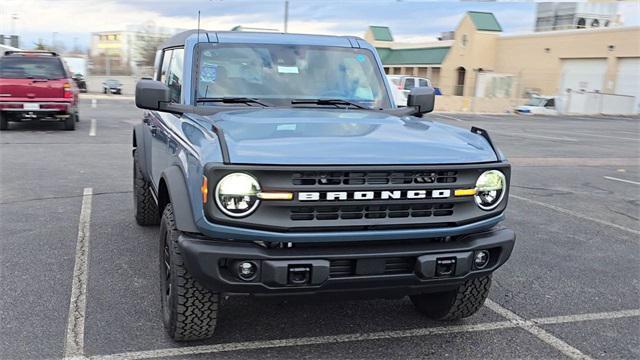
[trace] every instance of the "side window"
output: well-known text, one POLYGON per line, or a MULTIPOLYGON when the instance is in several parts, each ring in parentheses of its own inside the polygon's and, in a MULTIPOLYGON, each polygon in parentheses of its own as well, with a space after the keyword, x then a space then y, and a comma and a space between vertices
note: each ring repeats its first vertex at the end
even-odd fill
POLYGON ((407 78, 405 79, 404 90, 409 90, 415 87, 415 79, 413 78, 407 78))
POLYGON ((419 87, 428 87, 429 85, 427 80, 425 79, 419 79, 419 87))
POLYGON ((555 99, 548 99, 546 103, 545 107, 550 108, 554 108, 555 106, 555 99))
POLYGON ((174 49, 172 54, 171 61, 169 68, 166 75, 166 83, 169 88, 170 100, 175 103, 180 103, 181 99, 181 90, 183 79, 183 63, 184 49, 174 49))
POLYGON ((168 70, 173 50, 165 50, 162 56, 162 62, 160 72, 160 78, 159 80, 164 83, 166 83, 166 74, 168 70))

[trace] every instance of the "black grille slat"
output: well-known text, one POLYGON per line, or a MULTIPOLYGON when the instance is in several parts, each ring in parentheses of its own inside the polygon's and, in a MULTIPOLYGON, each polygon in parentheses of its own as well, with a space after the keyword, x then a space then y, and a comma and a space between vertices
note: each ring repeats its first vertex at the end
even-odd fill
POLYGON ((347 172, 314 172, 294 173, 292 177, 292 184, 298 186, 307 185, 305 186, 316 185, 320 186, 329 185, 365 185, 412 184, 455 183, 457 180, 457 171, 439 171, 423 172, 417 171, 395 172, 347 172))
POLYGON ((414 217, 447 216, 453 215, 454 203, 420 204, 394 205, 385 205, 351 206, 347 205, 341 206, 319 206, 297 207, 291 208, 290 215, 291 220, 297 221, 328 220, 336 220, 340 219, 344 220, 367 219, 404 218, 414 217))

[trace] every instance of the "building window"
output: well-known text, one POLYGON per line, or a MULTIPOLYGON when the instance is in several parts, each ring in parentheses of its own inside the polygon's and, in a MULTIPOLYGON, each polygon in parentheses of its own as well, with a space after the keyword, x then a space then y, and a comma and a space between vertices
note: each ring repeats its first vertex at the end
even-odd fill
POLYGON ((468 39, 467 34, 463 34, 461 42, 462 47, 466 47, 467 43, 468 43, 468 39))
POLYGON ((459 67, 457 70, 457 80, 454 93, 457 96, 462 96, 464 95, 464 91, 465 79, 466 71, 464 67, 459 67))

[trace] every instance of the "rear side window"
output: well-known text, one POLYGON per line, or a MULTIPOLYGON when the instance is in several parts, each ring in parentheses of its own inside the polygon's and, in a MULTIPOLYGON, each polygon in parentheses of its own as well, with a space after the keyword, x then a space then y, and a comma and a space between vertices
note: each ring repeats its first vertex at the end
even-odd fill
POLYGON ((160 72, 160 81, 166 84, 166 76, 169 66, 173 50, 169 50, 165 51, 162 57, 162 66, 160 72))
POLYGON ((63 65, 59 58, 53 57, 27 56, 6 56, 0 58, 0 78, 27 79, 62 79, 67 77, 63 65))
POLYGON ((169 88, 170 98, 171 102, 180 103, 181 99, 180 100, 183 77, 183 65, 184 49, 174 49, 172 53, 170 65, 168 70, 166 74, 166 83, 169 88))
POLYGON ((405 79, 404 90, 409 90, 415 87, 416 87, 415 84, 414 78, 407 78, 405 79))
POLYGON ((426 79, 419 79, 419 87, 428 87, 429 85, 426 79))

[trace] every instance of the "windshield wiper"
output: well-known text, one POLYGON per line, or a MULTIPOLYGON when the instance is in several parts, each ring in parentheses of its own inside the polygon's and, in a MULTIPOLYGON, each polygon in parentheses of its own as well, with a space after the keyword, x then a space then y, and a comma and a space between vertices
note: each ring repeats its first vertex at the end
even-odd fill
POLYGON ((216 102, 230 104, 256 104, 260 105, 264 107, 269 107, 269 105, 258 100, 254 98, 240 97, 199 97, 201 98, 196 98, 196 102, 211 102, 215 103, 216 102))
POLYGON ((371 109, 359 103, 343 99, 323 99, 317 98, 319 99, 293 99, 290 104, 306 104, 329 105, 333 105, 337 107, 339 105, 353 106, 353 107, 361 109, 371 109))

